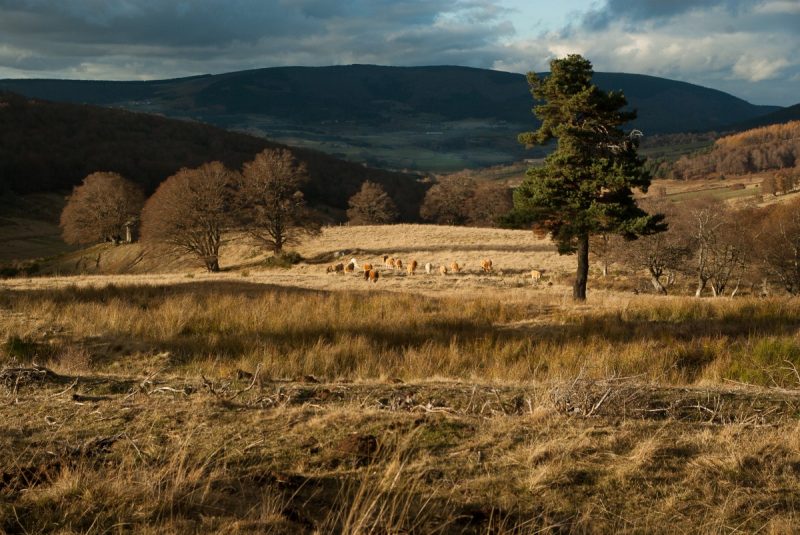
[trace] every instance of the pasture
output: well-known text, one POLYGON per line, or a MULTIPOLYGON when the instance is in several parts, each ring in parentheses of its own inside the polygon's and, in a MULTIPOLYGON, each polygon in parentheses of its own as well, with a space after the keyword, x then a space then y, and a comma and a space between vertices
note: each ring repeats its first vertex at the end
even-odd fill
POLYGON ((207 274, 181 258, 168 262, 134 244, 73 253, 48 266, 50 276, 2 280, 0 294, 0 450, 0 532, 17 533, 186 533, 551 533, 793 532, 800 521, 800 337, 800 302, 794 299, 656 297, 617 290, 593 272, 587 304, 574 305, 569 298, 574 258, 558 256, 553 246, 528 232, 415 225, 332 227, 296 248, 306 261, 289 268, 266 268, 263 255, 233 235, 222 254, 223 273, 207 274), (409 273, 384 267, 383 255, 438 265, 463 264, 461 274, 409 273), (365 282, 362 273, 327 273, 328 264, 351 259, 376 265, 382 275, 376 284, 365 282), (75 261, 100 252, 100 265, 75 261), (538 285, 529 278, 532 268, 543 271, 538 285), (492 273, 481 269, 482 259, 492 258, 492 273))

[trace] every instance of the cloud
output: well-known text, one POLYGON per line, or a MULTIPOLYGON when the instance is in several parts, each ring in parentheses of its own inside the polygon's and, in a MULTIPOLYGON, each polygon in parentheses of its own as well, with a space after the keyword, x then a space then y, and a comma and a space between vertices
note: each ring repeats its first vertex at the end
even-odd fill
POLYGON ((724 90, 758 103, 792 104, 800 100, 800 85, 790 79, 800 68, 796 50, 800 48, 800 10, 793 9, 797 3, 773 0, 758 2, 739 0, 687 0, 669 1, 647 0, 610 0, 602 6, 589 11, 576 23, 559 32, 551 32, 532 42, 518 44, 517 48, 522 56, 526 48, 535 51, 540 49, 539 42, 546 42, 548 51, 560 56, 571 51, 584 54, 592 60, 596 70, 631 72, 667 77, 724 90))
POLYGON ((143 0, 0 0, 0 77, 59 77, 121 79, 152 79, 283 65, 322 65, 360 63, 392 65, 453 64, 513 71, 546 70, 550 59, 577 52, 586 55, 600 71, 636 72, 667 77, 722 89, 761 103, 794 104, 800 91, 796 77, 800 69, 796 52, 800 47, 800 10, 795 0, 609 0, 573 14, 573 23, 564 28, 548 28, 538 35, 519 33, 525 26, 509 0, 143 0))

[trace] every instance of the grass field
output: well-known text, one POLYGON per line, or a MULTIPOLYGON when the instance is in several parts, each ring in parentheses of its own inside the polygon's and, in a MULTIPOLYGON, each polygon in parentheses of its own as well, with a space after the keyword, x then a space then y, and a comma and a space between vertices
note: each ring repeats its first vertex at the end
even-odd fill
POLYGON ((568 299, 573 258, 557 256, 552 245, 527 232, 414 225, 330 228, 297 248, 308 261, 288 269, 265 269, 262 255, 237 239, 228 244, 221 274, 206 274, 179 258, 157 273, 147 271, 157 259, 133 246, 101 248, 102 266, 130 266, 127 274, 88 273, 1 281, 0 303, 0 439, 0 473, 0 533, 118 533, 613 533, 794 533, 800 518, 800 303, 795 299, 655 297, 600 289, 599 278, 590 278, 589 302, 577 306, 568 299), (327 274, 324 267, 335 258, 379 261, 384 254, 438 264, 463 263, 467 271, 454 275, 402 274, 385 268, 377 285, 358 276, 327 274), (536 286, 524 274, 532 268, 545 269, 545 280, 536 286), (492 257, 496 271, 484 275, 477 262, 492 257))

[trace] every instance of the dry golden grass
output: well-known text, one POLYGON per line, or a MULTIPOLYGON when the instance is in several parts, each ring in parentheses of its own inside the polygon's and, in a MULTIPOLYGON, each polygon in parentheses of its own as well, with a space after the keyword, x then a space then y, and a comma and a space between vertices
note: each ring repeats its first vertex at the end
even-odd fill
POLYGON ((604 533, 743 532, 792 533, 800 520, 800 372, 800 302, 795 299, 704 299, 645 296, 593 290, 587 305, 572 304, 558 271, 572 264, 528 233, 418 226, 333 228, 301 246, 303 256, 321 261, 270 271, 241 255, 237 269, 212 276, 181 264, 175 273, 36 278, 4 281, 0 295, 0 452, 0 502, 0 532, 19 533, 333 533, 604 533), (448 276, 383 272, 377 285, 366 284, 361 276, 325 274, 326 259, 341 251, 379 265, 383 254, 439 263, 466 262, 467 274, 448 276), (535 286, 514 272, 518 266, 550 269, 552 285, 535 286), (52 368, 59 376, 26 375, 8 370, 35 362, 52 368), (503 273, 479 274, 479 261, 487 255, 503 273))
MULTIPOLYGON (((121 378, 81 376, 71 390, 72 376, 0 389, 0 416, 7 431, 0 435, 0 448, 7 453, 0 461, 0 530, 11 533, 93 533, 116 532, 173 533, 535 533, 664 533, 753 532, 790 533, 800 517, 800 436, 796 400, 773 404, 766 420, 716 420, 697 410, 682 417, 663 418, 654 412, 626 418, 616 409, 594 415, 566 413, 555 400, 556 389, 494 387, 459 383, 384 385, 263 383, 247 391, 247 381, 211 381, 215 394, 196 380, 185 381, 177 377, 121 378), (73 400, 73 392, 96 396, 97 401, 73 400)), ((685 394, 672 392, 673 402, 685 394)))
POLYGON ((647 297, 610 298, 597 305, 562 304, 557 295, 538 294, 537 299, 505 301, 483 298, 430 297, 407 293, 372 291, 370 286, 358 292, 307 290, 240 281, 196 282, 163 286, 110 286, 103 288, 65 288, 50 290, 16 290, 0 294, 0 332, 8 355, 53 364, 90 361, 93 370, 126 371, 139 370, 142 362, 184 373, 228 374, 237 369, 254 369, 258 364, 269 377, 282 378, 310 374, 332 379, 421 378, 438 377, 512 382, 636 376, 653 383, 674 385, 719 383, 737 381, 766 386, 792 387, 800 384, 800 339, 800 301, 789 299, 710 299, 647 297))

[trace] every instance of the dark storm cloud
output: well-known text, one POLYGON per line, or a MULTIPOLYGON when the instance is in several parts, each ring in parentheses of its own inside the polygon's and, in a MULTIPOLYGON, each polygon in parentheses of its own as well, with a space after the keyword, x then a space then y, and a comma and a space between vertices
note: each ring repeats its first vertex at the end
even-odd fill
POLYGON ((0 77, 56 77, 110 79, 164 78, 283 65, 322 65, 360 63, 392 65, 454 64, 522 72, 546 68, 548 59, 575 52, 589 56, 597 70, 635 72, 678 79, 726 90, 760 103, 795 103, 800 93, 800 64, 797 58, 800 5, 799 0, 608 0, 573 16, 574 23, 564 28, 554 28, 540 36, 518 34, 514 27, 526 27, 512 5, 524 6, 521 0, 0 0, 0 77))
POLYGON ((148 76, 174 75, 174 67, 184 61, 182 71, 189 72, 197 69, 195 62, 206 64, 201 73, 216 68, 227 70, 257 66, 295 64, 318 65, 348 62, 413 62, 430 63, 446 59, 466 64, 489 66, 496 58, 482 48, 494 46, 497 37, 513 32, 513 26, 495 20, 504 11, 490 0, 418 0, 414 1, 376 0, 333 1, 329 0, 202 0, 184 1, 134 0, 0 0, 0 32, 5 46, 0 48, 0 66, 23 71, 83 68, 112 60, 114 69, 122 74, 121 65, 147 66, 148 76), (161 58, 171 58, 169 67, 158 63, 161 58))

